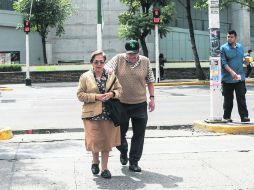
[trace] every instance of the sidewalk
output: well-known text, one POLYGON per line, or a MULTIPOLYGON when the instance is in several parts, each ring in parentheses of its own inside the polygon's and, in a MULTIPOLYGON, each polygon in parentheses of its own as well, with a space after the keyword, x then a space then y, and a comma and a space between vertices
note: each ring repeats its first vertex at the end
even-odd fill
MULTIPOLYGON (((209 190, 254 189, 254 166, 250 158, 254 156, 254 140, 253 136, 227 135, 201 132, 188 129, 184 130, 171 130, 167 131, 161 130, 147 130, 143 154, 140 164, 142 171, 141 173, 134 173, 129 171, 128 166, 121 166, 119 159, 119 152, 114 148, 110 154, 109 163, 109 168, 112 174, 112 179, 109 180, 103 179, 98 175, 92 175, 90 170, 91 164, 91 154, 84 149, 83 133, 67 133, 23 135, 17 135, 12 139, 8 141, 0 141, 0 184, 1 190, 80 190, 88 189, 93 190, 101 189, 108 190, 149 190, 160 189, 209 190)), ((127 133, 129 144, 132 133, 127 133)))

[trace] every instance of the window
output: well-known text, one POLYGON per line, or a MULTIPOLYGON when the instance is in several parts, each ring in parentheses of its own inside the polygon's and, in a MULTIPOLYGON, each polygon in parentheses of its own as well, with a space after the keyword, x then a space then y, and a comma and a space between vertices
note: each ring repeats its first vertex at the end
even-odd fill
POLYGON ((0 50, 0 64, 19 64, 20 62, 20 51, 7 51, 1 52, 0 50))
POLYGON ((0 0, 0 10, 13 10, 12 5, 14 1, 15 0, 0 0))

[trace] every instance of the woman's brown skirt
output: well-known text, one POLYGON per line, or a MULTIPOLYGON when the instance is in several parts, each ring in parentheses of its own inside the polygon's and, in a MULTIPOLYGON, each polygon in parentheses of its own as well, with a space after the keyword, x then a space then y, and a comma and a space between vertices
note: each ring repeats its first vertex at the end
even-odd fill
POLYGON ((86 150, 94 152, 94 153, 106 151, 111 151, 113 147, 118 146, 121 144, 120 137, 120 127, 114 127, 113 122, 111 121, 106 120, 98 121, 94 121, 83 119, 84 126, 85 130, 85 142, 86 150))

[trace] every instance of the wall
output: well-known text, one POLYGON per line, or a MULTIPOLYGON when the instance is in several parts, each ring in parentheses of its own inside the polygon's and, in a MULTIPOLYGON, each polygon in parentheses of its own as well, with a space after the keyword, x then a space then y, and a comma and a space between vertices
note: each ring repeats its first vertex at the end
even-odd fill
MULTIPOLYGON (((12 11, 10 11, 0 10, 0 51, 20 51, 20 62, 25 65, 25 33, 21 30, 16 30, 17 24, 22 22, 21 17, 20 15, 12 11)), ((42 48, 40 36, 36 33, 31 33, 29 34, 30 56, 30 63, 33 64, 42 64, 43 62, 42 48)))
MULTIPOLYGON (((86 71, 53 71, 49 72, 30 72, 30 76, 32 83, 36 83, 55 82, 78 82, 79 80, 80 75, 86 71)), ((195 79, 195 68, 176 68, 172 69, 165 69, 165 78, 168 79, 195 79)), ((0 72, 0 84, 25 83, 26 73, 24 72, 0 72)), ((208 77, 209 69, 209 68, 203 68, 207 75, 208 77)), ((154 72, 155 74, 155 69, 154 72)))

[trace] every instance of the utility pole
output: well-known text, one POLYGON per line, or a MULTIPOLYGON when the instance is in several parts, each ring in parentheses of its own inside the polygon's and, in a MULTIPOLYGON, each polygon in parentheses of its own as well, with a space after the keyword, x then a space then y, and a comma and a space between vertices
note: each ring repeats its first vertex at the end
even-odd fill
POLYGON ((101 0, 97 0, 97 50, 102 50, 102 21, 101 6, 101 0))
POLYGON ((210 0, 208 1, 209 9, 208 7, 209 15, 209 20, 210 42, 210 116, 208 120, 205 121, 209 122, 222 122, 222 104, 221 83, 221 69, 220 48, 220 29, 219 8, 219 0, 210 0))

